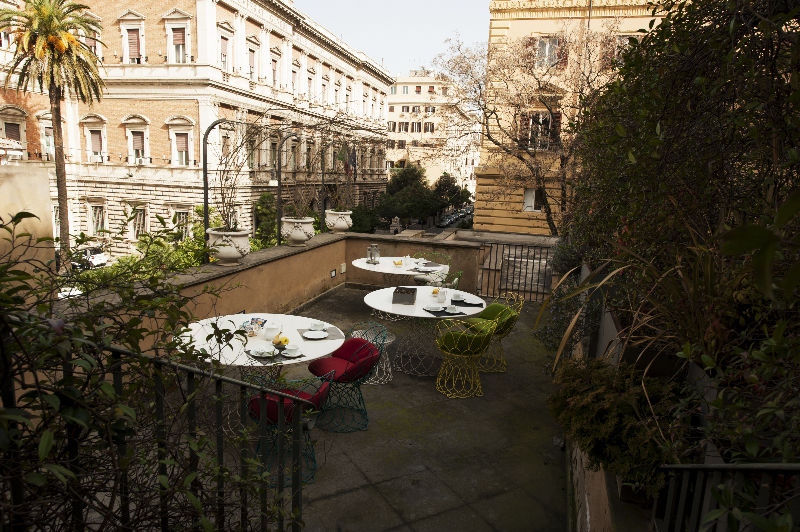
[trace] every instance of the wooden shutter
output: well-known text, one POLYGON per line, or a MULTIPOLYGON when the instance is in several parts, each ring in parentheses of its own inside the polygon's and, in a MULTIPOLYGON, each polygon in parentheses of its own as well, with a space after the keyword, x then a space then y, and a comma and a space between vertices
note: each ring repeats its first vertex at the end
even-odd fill
POLYGON ((5 123, 5 129, 6 137, 13 140, 17 141, 21 141, 20 126, 18 123, 5 123))
POLYGON ((91 148, 92 152, 97 153, 102 152, 102 138, 100 130, 90 130, 91 144, 91 148))
POLYGON ((135 58, 140 58, 140 48, 139 29, 128 29, 129 58, 135 58))
POLYGON ((561 118, 561 111, 553 111, 551 121, 550 127, 550 131, 551 149, 557 148, 560 144, 561 118))
POLYGON ((529 146, 530 142, 530 126, 531 114, 526 112, 522 112, 519 117, 518 138, 519 146, 525 148, 529 146))
POLYGON ((173 45, 185 45, 185 28, 175 28, 172 30, 173 34, 173 45))
POLYGON ((249 65, 252 71, 254 69, 255 65, 255 50, 250 49, 249 52, 249 65))
POLYGON ((135 131, 130 134, 132 134, 132 146, 133 150, 139 150, 144 151, 144 133, 135 131))
POLYGON ((179 152, 188 152, 188 133, 176 133, 175 140, 176 138, 176 150, 179 152))

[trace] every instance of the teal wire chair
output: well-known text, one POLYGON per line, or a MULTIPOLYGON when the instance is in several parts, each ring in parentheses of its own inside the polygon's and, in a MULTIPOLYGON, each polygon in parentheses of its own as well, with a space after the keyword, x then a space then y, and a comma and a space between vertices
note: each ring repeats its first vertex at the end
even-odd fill
POLYGON ((524 299, 520 294, 513 292, 508 292, 500 295, 494 302, 490 304, 479 314, 466 320, 474 324, 479 323, 483 320, 492 320, 498 323, 490 346, 486 353, 478 360, 479 370, 485 372, 507 372, 507 362, 502 344, 502 340, 510 334, 520 317, 524 303, 524 299))
POLYGON ((443 360, 436 379, 436 390, 449 398, 465 398, 483 395, 477 361, 488 348, 498 323, 489 319, 474 323, 462 320, 448 319, 437 322, 437 336, 435 340, 436 345, 443 355, 443 360))
POLYGON ((324 430, 334 432, 350 432, 367 429, 368 423, 368 414, 360 387, 373 373, 383 351, 387 332, 385 326, 372 322, 354 325, 353 330, 359 330, 362 337, 354 338, 351 333, 343 345, 328 357, 315 360, 308 367, 310 372, 318 376, 333 372, 330 395, 327 402, 317 420, 317 426, 324 430))
MULTIPOLYGON (((249 416, 257 426, 262 420, 262 407, 264 411, 264 421, 268 426, 265 434, 260 434, 258 438, 255 453, 257 458, 265 461, 264 465, 270 473, 270 486, 274 487, 278 485, 278 469, 283 468, 283 487, 290 487, 292 477, 291 450, 292 430, 295 413, 295 407, 291 399, 265 394, 265 396, 255 395, 248 400, 247 407, 249 416), (279 429, 279 403, 283 400, 283 427, 279 429), (282 440, 284 449, 283 464, 279 455, 279 444, 282 440)), ((303 416, 301 422, 303 447, 302 452, 302 483, 313 483, 318 466, 314 446, 310 434, 317 416, 322 409, 329 395, 333 373, 316 378, 278 381, 268 381, 257 375, 249 375, 246 380, 263 388, 271 388, 288 395, 292 395, 309 401, 314 406, 308 406, 299 414, 303 416)), ((256 427, 255 434, 260 433, 256 427)))

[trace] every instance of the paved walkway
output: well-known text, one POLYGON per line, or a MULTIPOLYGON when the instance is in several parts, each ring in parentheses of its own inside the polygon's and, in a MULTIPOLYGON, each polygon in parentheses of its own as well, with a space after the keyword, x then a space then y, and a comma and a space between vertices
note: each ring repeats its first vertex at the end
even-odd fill
MULTIPOLYGON (((369 430, 346 434, 327 433, 317 429, 312 430, 320 466, 315 482, 304 489, 304 514, 307 530, 520 531, 566 531, 565 453, 554 443, 561 435, 544 402, 552 384, 545 368, 549 356, 530 333, 537 306, 528 304, 514 332, 503 342, 509 361, 508 373, 481 375, 484 397, 468 399, 448 399, 434 390, 434 378, 412 377, 397 373, 389 385, 362 385, 370 419, 369 430)), ((369 319, 369 309, 362 303, 366 290, 341 286, 301 310, 301 314, 331 321, 345 330, 358 321, 369 319)), ((386 325, 399 334, 406 334, 402 323, 386 325)))

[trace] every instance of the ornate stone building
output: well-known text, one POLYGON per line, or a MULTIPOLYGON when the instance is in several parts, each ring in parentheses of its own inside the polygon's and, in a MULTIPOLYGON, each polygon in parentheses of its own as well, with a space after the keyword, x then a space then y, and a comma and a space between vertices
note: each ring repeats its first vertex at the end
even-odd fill
POLYGON ((452 87, 429 71, 422 70, 411 72, 409 77, 398 77, 395 84, 390 87, 387 116, 388 140, 386 159, 388 167, 401 167, 411 162, 425 168, 427 181, 432 184, 445 172, 454 177, 459 185, 475 193, 475 169, 480 160, 480 136, 478 131, 471 135, 460 135, 447 131, 452 121, 444 117, 444 110, 453 105, 452 94, 448 94, 452 87))
MULTIPOLYGON (((113 253, 127 253, 134 247, 138 235, 157 224, 157 216, 190 220, 195 206, 202 205, 203 191, 201 170, 202 136, 210 124, 219 118, 303 125, 333 119, 376 140, 373 146, 385 146, 387 94, 393 79, 378 63, 352 48, 293 7, 292 0, 221 0, 121 1, 87 0, 91 13, 102 25, 102 35, 85 37, 101 58, 106 86, 103 99, 91 107, 69 99, 63 105, 71 231, 102 235, 101 231, 127 231, 127 243, 114 245, 113 253)), ((0 136, 18 140, 25 148, 23 163, 52 167, 53 143, 47 95, 0 90, 0 136)), ((252 203, 264 192, 275 192, 276 140, 269 140, 248 155, 236 198, 239 226, 250 230, 253 225, 252 203)), ((360 154, 356 201, 372 201, 385 188, 386 174, 383 147, 360 154)), ((304 136, 285 144, 282 164, 289 172, 302 172, 319 149, 321 140, 304 136)), ((231 141, 225 130, 215 129, 209 137, 209 161, 212 171, 231 141)), ((0 60, 5 65, 11 56, 7 35, 0 35, 0 60)), ((56 206, 54 177, 50 193, 56 206)))
MULTIPOLYGON (((548 71, 547 82, 552 93, 565 97, 575 89, 568 86, 572 82, 568 77, 568 73, 585 67, 578 65, 582 59, 574 48, 570 48, 564 44, 579 34, 607 32, 604 38, 612 54, 621 47, 642 28, 647 28, 652 16, 652 6, 643 0, 491 0, 490 5, 489 46, 497 47, 511 46, 515 43, 526 42, 530 53, 525 59, 535 62, 534 68, 548 71)), ((530 234, 551 234, 542 207, 543 190, 532 185, 522 185, 504 175, 491 156, 498 151, 485 139, 481 151, 482 166, 476 170, 477 183, 474 227, 476 231, 485 231, 530 234), (508 182, 516 183, 509 187, 508 182)), ((548 180, 547 194, 558 194, 559 185, 554 181, 559 171, 559 142, 552 141, 561 136, 561 125, 569 120, 557 109, 549 110, 534 102, 520 112, 518 108, 513 115, 518 124, 508 122, 504 125, 511 130, 524 127, 530 139, 529 149, 534 150, 548 180)), ((560 213, 560 201, 552 201, 552 205, 556 218, 560 213)), ((594 54, 593 60, 607 61, 603 54, 594 54)))

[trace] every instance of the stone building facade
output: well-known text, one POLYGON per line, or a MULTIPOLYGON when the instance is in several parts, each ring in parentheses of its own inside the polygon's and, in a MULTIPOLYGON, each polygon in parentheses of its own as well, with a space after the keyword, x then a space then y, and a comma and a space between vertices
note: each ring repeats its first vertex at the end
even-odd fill
POLYGON ((451 131, 453 120, 446 118, 444 110, 453 107, 452 88, 448 83, 425 70, 411 72, 408 77, 398 77, 388 96, 387 127, 388 132, 387 167, 402 167, 411 162, 425 168, 427 181, 432 184, 445 172, 454 177, 459 185, 475 193, 475 170, 480 160, 480 135, 477 131, 472 135, 457 134, 451 131))
MULTIPOLYGON (((128 234, 125 242, 114 245, 113 254, 124 254, 134 248, 138 233, 157 227, 159 217, 191 220, 195 206, 203 205, 202 140, 207 127, 220 117, 243 122, 304 125, 332 121, 374 141, 359 154, 355 200, 372 202, 385 187, 386 100, 393 78, 377 62, 350 47, 294 7, 291 0, 217 0, 121 1, 87 0, 91 13, 102 25, 102 35, 85 37, 102 61, 105 90, 101 101, 89 106, 68 98, 62 107, 68 179, 70 232, 102 236, 102 230, 128 234)), ((27 149, 21 164, 50 166, 54 151, 47 95, 0 90, 0 136, 18 139, 27 149)), ((239 226, 248 230, 253 228, 253 204, 263 192, 275 192, 276 138, 259 144, 242 164, 236 201, 239 226)), ((284 144, 282 166, 289 172, 303 172, 312 157, 316 157, 324 141, 310 133, 284 144)), ((210 173, 218 169, 220 157, 238 141, 224 128, 211 130, 208 145, 210 173)), ((6 64, 12 55, 6 34, 0 36, 0 63, 6 64)), ((55 210, 55 178, 50 190, 55 210)), ((331 168, 335 170, 333 156, 328 153, 331 168)))
MULTIPOLYGON (((585 30, 592 32, 605 32, 604 38, 610 39, 612 53, 649 24, 652 18, 652 6, 643 0, 595 0, 591 2, 575 0, 490 0, 489 46, 502 47, 524 40, 537 48, 533 54, 537 69, 539 64, 556 66, 548 80, 554 94, 575 95, 575 91, 569 85, 568 73, 583 68, 574 50, 564 45, 564 36, 569 39, 585 30)), ((497 150, 490 142, 484 139, 481 152, 482 166, 475 171, 477 180, 474 225, 475 231, 483 231, 528 234, 551 234, 541 207, 541 195, 544 191, 531 186, 508 187, 503 181, 509 181, 493 161, 497 150)), ((527 130, 540 129, 540 138, 549 139, 561 136, 561 124, 566 124, 569 119, 556 110, 551 117, 545 107, 533 105, 522 114, 528 119, 527 130)), ((559 168, 558 142, 544 142, 534 148, 548 178, 547 193, 557 195, 561 186, 555 181, 559 168)), ((560 215, 560 202, 552 201, 555 218, 560 215)), ((593 59, 606 60, 599 54, 594 54, 593 59)), ((516 128, 516 124, 507 123, 505 127, 516 128)))

